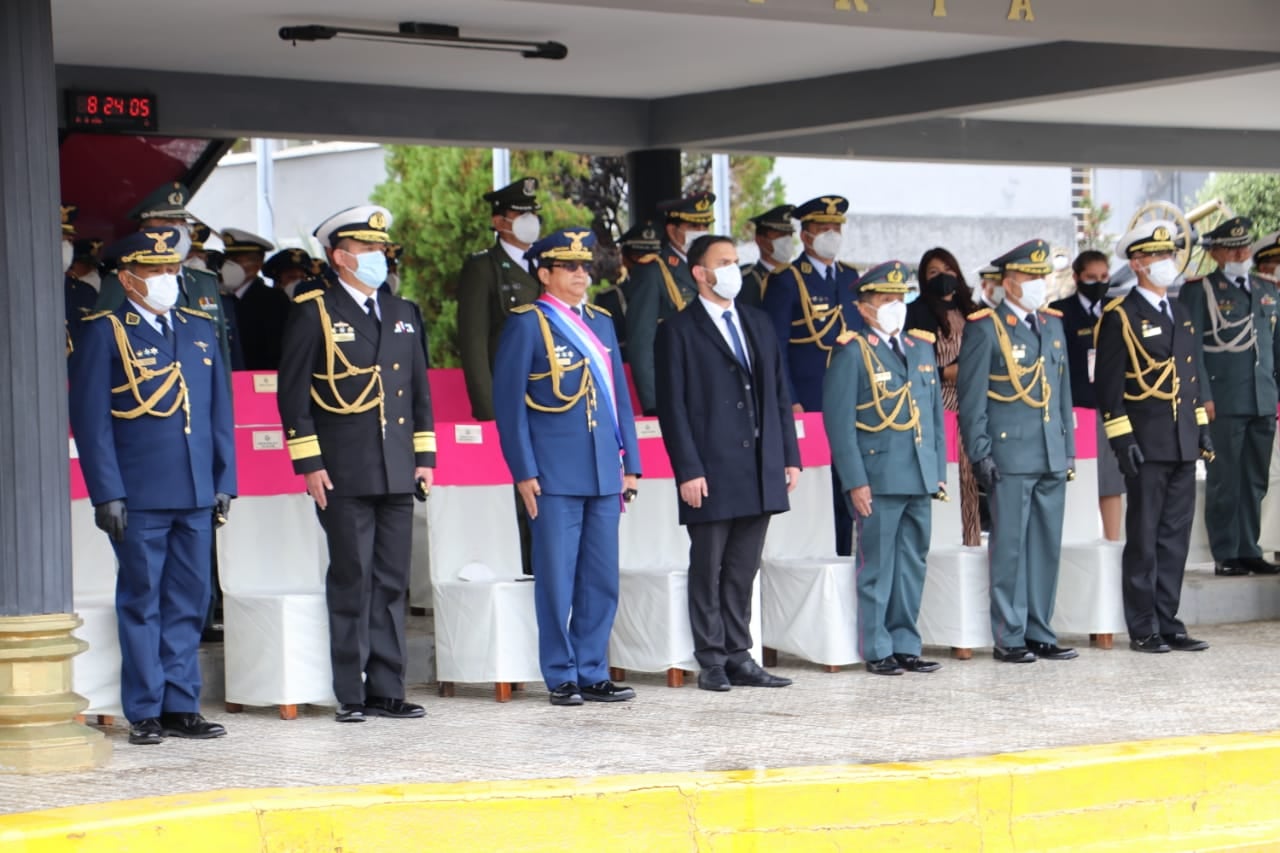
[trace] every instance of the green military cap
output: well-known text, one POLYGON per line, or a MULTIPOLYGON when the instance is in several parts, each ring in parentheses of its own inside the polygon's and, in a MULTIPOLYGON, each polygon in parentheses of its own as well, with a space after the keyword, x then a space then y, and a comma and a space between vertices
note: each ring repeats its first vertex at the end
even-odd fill
POLYGON ((1280 231, 1276 231, 1262 238, 1253 244, 1251 248, 1252 259, 1255 263, 1266 262, 1280 257, 1280 231))
POLYGON ((978 277, 983 280, 997 282, 1001 281, 1002 277, 1000 267, 989 264, 978 270, 978 277))
POLYGON ((493 214, 500 214, 509 210, 521 212, 535 212, 541 209, 536 197, 539 185, 538 180, 533 177, 524 177, 503 187, 484 194, 483 199, 491 204, 493 214))
POLYGON ((866 271, 861 275, 853 286, 859 296, 877 293, 904 294, 908 292, 909 288, 907 283, 908 275, 907 267, 902 261, 892 260, 878 265, 866 271))
POLYGON ((792 205, 785 204, 773 208, 750 219, 758 230, 768 230, 794 234, 793 213, 796 208, 792 205))
POLYGON ((156 188, 139 202, 130 213, 131 218, 141 220, 153 218, 172 219, 186 219, 191 217, 185 206, 191 195, 189 189, 181 182, 170 182, 156 188))
POLYGON ((226 228, 220 233, 226 255, 253 253, 258 252, 265 253, 274 249, 274 244, 262 237, 242 229, 226 228))
POLYGON ((79 210, 77 205, 71 204, 60 204, 61 216, 61 228, 63 236, 74 237, 76 233, 75 221, 77 220, 79 210))
POLYGON ((1249 217, 1237 216, 1228 219, 1202 237, 1201 244, 1206 247, 1215 247, 1232 248, 1248 246, 1252 243, 1251 230, 1254 224, 1249 217))
POLYGON ((657 206, 657 211, 665 216, 668 221, 681 221, 697 224, 710 225, 714 220, 714 212, 713 208, 716 198, 713 192, 700 192, 689 196, 660 202, 657 206))
POLYGON ((388 262, 395 264, 399 263, 403 254, 403 245, 396 243, 388 243, 383 248, 388 262))
POLYGON ((1034 239, 1020 245, 1001 256, 991 261, 991 265, 998 268, 1003 272, 1011 271, 1041 276, 1050 274, 1053 270, 1052 264, 1049 258, 1050 251, 1047 242, 1041 239, 1034 239))
POLYGON ((656 226, 651 222, 647 221, 634 226, 621 236, 618 242, 619 247, 626 251, 651 253, 659 251, 661 246, 661 240, 656 226))

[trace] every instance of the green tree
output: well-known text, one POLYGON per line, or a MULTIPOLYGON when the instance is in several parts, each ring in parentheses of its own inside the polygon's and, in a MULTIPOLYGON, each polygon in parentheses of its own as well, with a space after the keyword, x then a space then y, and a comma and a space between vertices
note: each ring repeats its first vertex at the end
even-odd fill
POLYGON ((1213 174, 1198 193, 1198 201, 1204 202, 1220 198, 1236 214, 1250 217, 1254 222, 1255 234, 1261 235, 1280 230, 1280 174, 1238 173, 1221 172, 1213 174))
MULTIPOLYGON (((740 241, 750 240, 755 232, 748 219, 785 202, 785 188, 780 178, 772 174, 776 158, 767 156, 730 156, 731 206, 731 236, 740 241)), ((684 174, 683 186, 686 193, 712 190, 711 155, 686 152, 682 158, 684 174)))

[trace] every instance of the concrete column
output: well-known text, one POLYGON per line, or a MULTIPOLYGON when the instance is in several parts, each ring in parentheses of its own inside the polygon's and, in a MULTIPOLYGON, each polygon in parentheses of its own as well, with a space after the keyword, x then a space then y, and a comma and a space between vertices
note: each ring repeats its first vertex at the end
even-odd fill
POLYGON ((676 149, 655 149, 629 152, 626 156, 630 217, 631 225, 650 219, 657 221, 656 210, 657 202, 678 197, 682 194, 681 152, 676 149))
POLYGON ((71 658, 86 646, 70 634, 80 623, 72 613, 72 592, 64 305, 60 255, 57 120, 50 0, 0 2, 0 254, 6 268, 0 281, 0 375, 3 379, 0 410, 0 772, 38 772, 88 768, 105 762, 110 750, 102 734, 73 722, 87 703, 71 691, 71 658))

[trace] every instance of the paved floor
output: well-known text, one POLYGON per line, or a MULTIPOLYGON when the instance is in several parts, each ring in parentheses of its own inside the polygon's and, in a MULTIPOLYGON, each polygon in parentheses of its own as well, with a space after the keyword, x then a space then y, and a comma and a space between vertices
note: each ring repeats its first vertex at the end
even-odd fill
POLYGON ((424 687, 411 696, 428 707, 427 719, 414 721, 373 720, 360 725, 337 725, 327 710, 307 707, 297 721, 283 722, 267 708, 232 716, 210 709, 231 731, 225 739, 206 742, 171 741, 152 747, 129 746, 121 727, 107 730, 115 752, 108 768, 47 783, 0 775, 0 812, 223 788, 512 779, 922 760, 1183 735, 1280 730, 1280 622, 1205 627, 1195 632, 1214 644, 1210 652, 1147 656, 1118 647, 1107 652, 1082 648, 1079 660, 1021 665, 997 664, 986 653, 964 663, 947 660, 939 673, 888 678, 869 675, 859 668, 833 674, 784 656, 777 671, 797 679, 794 687, 778 690, 736 688, 728 694, 668 688, 658 676, 635 676, 638 699, 623 705, 553 708, 541 686, 532 686, 509 704, 496 704, 490 688, 459 686, 456 698, 442 699, 424 687))

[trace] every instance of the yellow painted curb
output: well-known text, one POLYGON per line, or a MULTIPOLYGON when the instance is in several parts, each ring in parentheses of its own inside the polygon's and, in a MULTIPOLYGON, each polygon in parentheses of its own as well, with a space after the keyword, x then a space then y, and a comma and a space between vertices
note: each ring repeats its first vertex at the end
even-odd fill
POLYGON ((896 850, 1066 851, 1096 853, 1195 850, 1280 851, 1280 732, 1261 734, 1201 736, 1148 742, 1078 747, 938 762, 550 780, 224 791, 92 805, 0 817, 0 849, 6 853, 171 853, 255 851, 262 853, 380 853, 384 851, 561 851, 567 849, 746 851, 837 849, 863 851, 896 850))

